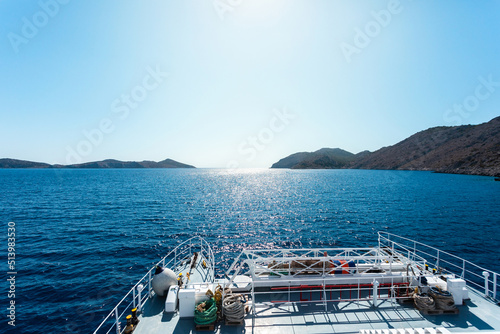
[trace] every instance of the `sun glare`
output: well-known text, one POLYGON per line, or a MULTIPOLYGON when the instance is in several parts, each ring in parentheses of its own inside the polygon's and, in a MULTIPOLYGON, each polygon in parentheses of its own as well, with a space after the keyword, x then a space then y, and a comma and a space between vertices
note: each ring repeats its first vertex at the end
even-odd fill
POLYGON ((244 18, 248 20, 254 21, 261 22, 269 21, 277 19, 281 16, 287 4, 286 0, 249 0, 247 1, 241 1, 241 5, 235 8, 236 15, 240 15, 244 18))

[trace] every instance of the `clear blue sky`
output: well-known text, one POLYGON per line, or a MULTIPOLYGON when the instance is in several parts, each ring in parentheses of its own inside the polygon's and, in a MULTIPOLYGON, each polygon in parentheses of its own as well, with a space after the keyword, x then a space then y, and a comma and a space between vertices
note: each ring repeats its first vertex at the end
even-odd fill
POLYGON ((97 0, 48 0, 34 1, 2 0, 0 6, 0 157, 57 163, 92 161, 110 158, 125 160, 160 160, 170 158, 200 167, 268 167, 280 158, 299 151, 312 151, 325 147, 339 147, 355 153, 394 144, 414 133, 432 126, 482 123, 500 115, 500 1, 430 1, 202 0, 163 1, 97 0))

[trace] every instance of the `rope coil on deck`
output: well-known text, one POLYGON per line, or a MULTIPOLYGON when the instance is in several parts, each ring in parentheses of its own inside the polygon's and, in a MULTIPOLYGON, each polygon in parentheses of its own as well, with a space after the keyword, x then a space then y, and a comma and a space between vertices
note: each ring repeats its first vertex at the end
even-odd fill
POLYGON ((429 291, 429 295, 434 299, 437 309, 446 310, 453 310, 455 309, 455 305, 453 297, 451 293, 447 291, 441 290, 437 288, 433 287, 431 287, 429 291))
POLYGON ((419 310, 427 311, 431 311, 436 309, 436 307, 434 299, 430 296, 428 294, 424 293, 419 294, 415 293, 413 296, 414 302, 416 306, 419 310))
POLYGON ((211 297, 209 300, 199 303, 196 307, 194 313, 194 322, 198 325, 206 325, 211 324, 215 322, 217 318, 217 308, 215 300, 211 297))
POLYGON ((223 300, 223 308, 224 314, 228 322, 238 322, 243 321, 245 313, 245 303, 246 301, 242 294, 233 294, 230 290, 225 296, 223 300))

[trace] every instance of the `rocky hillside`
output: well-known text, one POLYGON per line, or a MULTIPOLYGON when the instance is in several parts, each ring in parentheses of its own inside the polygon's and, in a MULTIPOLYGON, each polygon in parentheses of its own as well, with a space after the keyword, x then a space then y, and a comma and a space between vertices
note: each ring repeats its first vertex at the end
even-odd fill
POLYGON ((143 161, 139 162, 131 161, 125 161, 127 162, 111 159, 107 159, 107 160, 78 164, 63 166, 66 168, 196 168, 193 166, 189 165, 178 162, 171 159, 167 159, 159 162, 149 161, 143 161))
POLYGON ((48 168, 52 167, 50 164, 35 162, 20 160, 5 158, 1 159, 0 160, 0 168, 48 168))
POLYGON ((314 152, 302 152, 293 154, 278 161, 277 163, 273 164, 271 168, 281 168, 304 169, 327 169, 342 168, 348 165, 357 159, 362 153, 356 155, 347 151, 337 148, 323 148, 314 152))
POLYGON ((53 165, 13 159, 0 159, 0 168, 194 168, 196 167, 178 162, 171 159, 167 159, 159 162, 149 161, 136 162, 132 161, 127 161, 127 162, 111 159, 100 161, 69 165, 53 165))
POLYGON ((406 139, 395 145, 383 148, 368 155, 354 162, 349 168, 378 169, 424 170, 448 173, 485 175, 492 176, 500 174, 500 116, 489 122, 477 125, 471 125, 451 127, 437 127, 422 131, 406 139))
POLYGON ((489 122, 477 125, 470 125, 450 127, 435 127, 417 133, 394 145, 382 148, 374 152, 362 152, 356 155, 339 149, 324 149, 310 153, 303 152, 294 154, 277 162, 271 168, 346 168, 369 169, 410 170, 426 170, 447 173, 470 174, 493 176, 500 175, 500 116, 489 122))

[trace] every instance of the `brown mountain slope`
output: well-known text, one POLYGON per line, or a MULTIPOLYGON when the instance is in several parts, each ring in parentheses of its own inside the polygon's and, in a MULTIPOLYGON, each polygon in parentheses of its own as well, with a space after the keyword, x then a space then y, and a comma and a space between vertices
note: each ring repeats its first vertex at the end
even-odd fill
POLYGON ((375 169, 425 170, 449 173, 487 175, 492 176, 500 174, 500 116, 484 124, 452 127, 437 127, 422 131, 392 146, 385 147, 353 162, 348 168, 375 169))
POLYGON ((271 166, 271 168, 281 168, 304 169, 324 169, 341 168, 345 166, 356 158, 356 155, 338 148, 324 148, 314 152, 301 152, 293 154, 280 160, 271 166))
POLYGON ((48 168, 52 167, 50 164, 21 160, 5 158, 1 158, 3 159, 0 159, 0 168, 48 168))
POLYGON ((133 161, 122 161, 111 159, 106 160, 65 166, 63 167, 67 168, 196 168, 193 166, 189 165, 178 162, 171 159, 167 159, 159 162, 149 161, 143 161, 139 162, 133 161))

